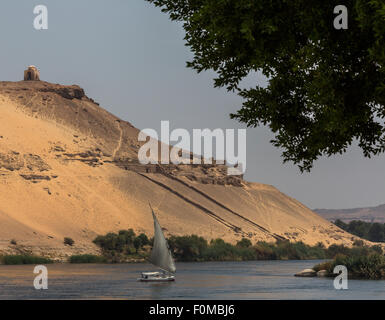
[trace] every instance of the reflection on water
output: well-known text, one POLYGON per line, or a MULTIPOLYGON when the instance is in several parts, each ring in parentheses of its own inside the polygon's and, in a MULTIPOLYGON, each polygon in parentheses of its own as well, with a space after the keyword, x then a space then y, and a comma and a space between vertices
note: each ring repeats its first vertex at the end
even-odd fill
POLYGON ((175 282, 159 283, 144 283, 136 281, 142 271, 155 271, 150 265, 142 264, 102 265, 97 264, 93 265, 86 264, 80 265, 62 264, 48 265, 49 290, 35 290, 33 286, 33 280, 36 275, 32 273, 35 266, 0 266, 0 299, 157 299, 296 299, 385 299, 385 281, 375 281, 349 280, 349 290, 334 290, 332 279, 316 278, 296 278, 292 275, 301 270, 315 265, 318 261, 254 261, 250 262, 220 262, 198 263, 177 263, 177 277, 175 282))

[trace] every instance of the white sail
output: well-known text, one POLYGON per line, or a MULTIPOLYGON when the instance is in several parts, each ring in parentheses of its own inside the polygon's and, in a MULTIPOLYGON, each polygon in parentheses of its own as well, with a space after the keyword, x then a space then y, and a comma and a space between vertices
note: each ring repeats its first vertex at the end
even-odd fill
POLYGON ((150 258, 150 262, 156 266, 166 271, 170 272, 175 273, 176 269, 175 264, 170 251, 162 230, 160 225, 150 205, 154 221, 154 240, 153 247, 150 258))

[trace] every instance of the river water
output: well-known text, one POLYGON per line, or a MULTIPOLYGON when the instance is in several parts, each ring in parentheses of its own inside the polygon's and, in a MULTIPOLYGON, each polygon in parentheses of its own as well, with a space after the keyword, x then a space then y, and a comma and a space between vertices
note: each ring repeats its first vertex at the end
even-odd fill
POLYGON ((119 264, 115 265, 93 264, 58 264, 48 265, 48 290, 35 290, 33 284, 33 280, 36 275, 33 272, 34 266, 6 266, 0 265, 0 299, 219 299, 223 300, 246 299, 385 299, 385 281, 355 280, 348 280, 348 290, 335 290, 333 284, 333 280, 324 278, 299 278, 292 276, 297 272, 315 265, 319 261, 263 261, 229 262, 177 263, 177 273, 175 282, 167 283, 144 283, 136 281, 141 271, 158 271, 149 264, 119 264))

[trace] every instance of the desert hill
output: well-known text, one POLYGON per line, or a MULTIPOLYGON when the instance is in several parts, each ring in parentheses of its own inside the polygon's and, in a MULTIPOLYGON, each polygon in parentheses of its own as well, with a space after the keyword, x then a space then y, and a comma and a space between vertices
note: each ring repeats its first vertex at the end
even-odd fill
POLYGON ((374 207, 355 208, 349 209, 315 209, 314 211, 326 219, 330 221, 334 221, 339 219, 345 222, 349 222, 353 220, 360 220, 368 222, 374 222, 385 223, 385 204, 374 207))
POLYGON ((150 200, 157 213, 159 220, 168 235, 197 234, 209 239, 220 237, 232 243, 246 236, 253 241, 285 239, 313 244, 323 242, 326 246, 335 243, 350 245, 354 237, 325 220, 294 199, 288 197, 272 186, 248 182, 238 177, 227 176, 224 165, 142 166, 137 162, 137 153, 140 146, 137 140, 138 129, 109 113, 88 97, 80 87, 58 85, 40 81, 23 81, 19 82, 0 82, 0 253, 26 251, 62 258, 69 254, 94 252, 98 249, 91 243, 96 235, 128 228, 151 235, 154 231, 148 204, 150 200), (76 242, 72 248, 63 244, 63 237, 72 237, 76 242), (16 240, 17 245, 10 244, 11 239, 16 240))

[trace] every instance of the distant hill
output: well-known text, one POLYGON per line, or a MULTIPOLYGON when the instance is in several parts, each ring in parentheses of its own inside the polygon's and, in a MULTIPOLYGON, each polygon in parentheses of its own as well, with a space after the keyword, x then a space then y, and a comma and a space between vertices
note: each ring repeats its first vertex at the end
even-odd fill
POLYGON ((368 222, 374 222, 385 223, 385 204, 374 207, 359 208, 347 209, 318 209, 312 210, 317 213, 326 219, 330 221, 335 221, 337 218, 345 222, 349 222, 353 220, 360 220, 368 222))

